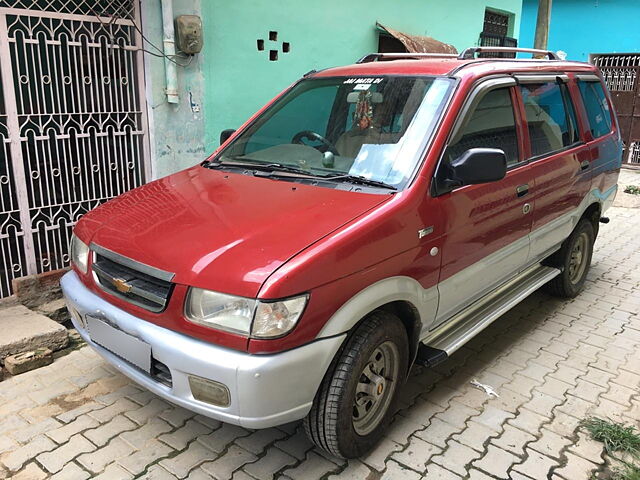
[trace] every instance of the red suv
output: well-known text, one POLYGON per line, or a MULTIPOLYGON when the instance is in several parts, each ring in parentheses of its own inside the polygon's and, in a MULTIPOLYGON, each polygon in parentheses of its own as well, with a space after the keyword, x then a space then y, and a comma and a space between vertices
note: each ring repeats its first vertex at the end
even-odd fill
POLYGON ((430 366, 442 361, 511 307, 540 287, 562 297, 575 297, 584 286, 600 221, 615 197, 623 147, 608 92, 596 67, 587 64, 562 61, 549 51, 546 59, 487 58, 487 52, 514 55, 517 49, 476 48, 465 50, 460 56, 371 54, 355 64, 306 74, 236 131, 223 131, 221 147, 201 164, 137 188, 93 210, 77 223, 71 245, 73 269, 62 278, 62 285, 75 327, 92 347, 127 376, 167 400, 209 417, 250 428, 265 428, 301 419, 314 444, 339 457, 359 457, 376 443, 392 415, 399 390, 414 362, 430 366))

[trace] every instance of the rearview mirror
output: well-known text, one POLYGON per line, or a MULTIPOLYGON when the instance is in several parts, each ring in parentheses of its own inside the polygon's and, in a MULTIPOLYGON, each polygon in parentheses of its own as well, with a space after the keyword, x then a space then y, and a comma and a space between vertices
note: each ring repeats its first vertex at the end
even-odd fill
POLYGON ((236 130, 234 129, 226 129, 221 132, 220 137, 220 146, 224 143, 234 134, 236 130))

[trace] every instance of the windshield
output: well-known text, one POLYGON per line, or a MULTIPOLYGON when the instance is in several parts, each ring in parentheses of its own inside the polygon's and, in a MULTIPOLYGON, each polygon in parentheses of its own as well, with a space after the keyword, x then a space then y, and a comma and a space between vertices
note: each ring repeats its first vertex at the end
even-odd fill
POLYGON ((429 138, 452 88, 453 80, 445 78, 396 76, 374 76, 354 78, 336 77, 303 80, 278 100, 221 152, 217 160, 290 167, 315 175, 335 176, 337 181, 351 177, 361 177, 401 188, 410 180, 421 158, 422 149, 429 138))

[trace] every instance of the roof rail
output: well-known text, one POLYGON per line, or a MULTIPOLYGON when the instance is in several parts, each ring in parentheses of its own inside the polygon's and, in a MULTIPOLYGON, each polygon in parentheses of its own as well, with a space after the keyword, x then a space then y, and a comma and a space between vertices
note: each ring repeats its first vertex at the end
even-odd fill
POLYGON ((405 53, 371 53, 364 56, 357 61, 357 64, 379 61, 385 59, 408 59, 431 58, 457 58, 458 54, 432 53, 415 53, 407 52, 405 53))
POLYGON ((475 59, 475 55, 478 53, 484 53, 489 52, 494 53, 500 53, 509 52, 515 53, 519 52, 526 53, 530 53, 534 55, 544 55, 550 60, 561 60, 555 52, 548 50, 526 48, 510 47, 482 47, 470 47, 461 52, 457 59, 464 60, 475 59))

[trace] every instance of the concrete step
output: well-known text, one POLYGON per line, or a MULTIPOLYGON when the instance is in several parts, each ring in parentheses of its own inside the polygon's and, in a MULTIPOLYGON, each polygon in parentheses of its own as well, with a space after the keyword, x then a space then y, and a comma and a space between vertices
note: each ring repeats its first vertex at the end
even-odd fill
POLYGON ((63 298, 59 298, 46 303, 41 305, 35 309, 37 312, 42 314, 58 323, 63 323, 70 319, 69 313, 67 309, 66 304, 63 298))
POLYGON ((48 349, 55 351, 65 347, 68 343, 68 336, 67 329, 63 326, 41 314, 33 311, 21 305, 0 309, 0 364, 4 358, 14 354, 41 349, 48 349))

